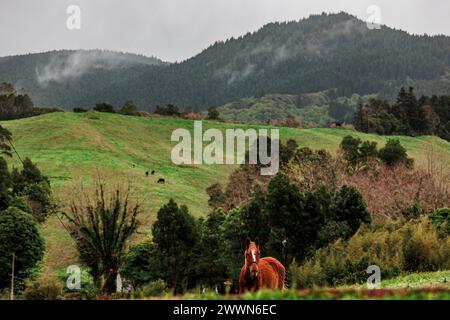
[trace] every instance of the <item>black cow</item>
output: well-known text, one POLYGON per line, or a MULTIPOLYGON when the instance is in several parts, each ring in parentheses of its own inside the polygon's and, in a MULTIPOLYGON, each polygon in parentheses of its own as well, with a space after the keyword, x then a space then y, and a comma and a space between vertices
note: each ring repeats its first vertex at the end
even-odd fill
POLYGON ((157 183, 161 184, 165 184, 165 179, 161 178, 159 178, 157 182, 157 183))

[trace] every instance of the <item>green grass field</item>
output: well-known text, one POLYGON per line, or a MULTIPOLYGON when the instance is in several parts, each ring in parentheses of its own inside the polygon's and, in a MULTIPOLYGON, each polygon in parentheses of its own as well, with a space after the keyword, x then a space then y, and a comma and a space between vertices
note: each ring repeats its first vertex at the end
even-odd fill
MULTIPOLYGON (((13 133, 14 144, 21 157, 30 157, 50 179, 55 193, 64 207, 71 198, 75 184, 92 182, 92 178, 99 174, 113 183, 130 182, 137 191, 145 211, 141 215, 141 233, 147 233, 159 207, 171 197, 181 204, 186 204, 196 217, 205 214, 208 210, 205 188, 215 182, 225 183, 234 166, 218 165, 177 166, 171 162, 170 151, 175 144, 170 141, 172 131, 177 128, 193 129, 193 122, 189 120, 156 118, 131 117, 112 114, 90 112, 86 114, 64 113, 54 113, 31 118, 4 122, 0 123, 13 133), (156 170, 155 176, 145 177, 145 171, 156 170), (159 177, 167 180, 165 185, 155 183, 159 177)), ((366 140, 376 141, 381 147, 390 137, 369 135, 342 129, 302 129, 280 128, 280 138, 284 141, 290 138, 295 139, 300 145, 318 149, 323 148, 335 153, 343 137, 350 134, 366 140)), ((76 262, 76 255, 71 241, 57 219, 54 217, 49 219, 43 227, 47 249, 43 265, 46 271, 53 271, 67 266, 76 262)), ((432 151, 441 155, 445 159, 450 159, 450 143, 435 137, 398 137, 409 153, 419 163, 424 162, 428 153, 432 151)), ((215 128, 223 130, 230 128, 262 128, 262 126, 254 126, 205 121, 202 129, 215 128)), ((20 166, 16 156, 10 160, 10 166, 20 166)))

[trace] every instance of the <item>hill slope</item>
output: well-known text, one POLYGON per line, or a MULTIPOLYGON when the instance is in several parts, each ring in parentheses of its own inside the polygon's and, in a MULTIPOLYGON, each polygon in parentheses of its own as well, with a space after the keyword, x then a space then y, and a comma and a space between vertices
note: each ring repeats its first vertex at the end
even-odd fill
POLYGON ((246 97, 265 94, 291 94, 296 95, 336 88, 339 96, 349 96, 354 93, 363 94, 382 93, 389 96, 397 92, 399 85, 414 84, 418 93, 439 94, 450 90, 450 36, 418 36, 384 26, 380 29, 368 30, 366 23, 346 13, 314 15, 301 21, 282 23, 269 23, 256 32, 222 42, 217 42, 196 56, 183 62, 166 65, 160 63, 156 66, 143 63, 127 65, 122 68, 89 68, 88 72, 65 78, 39 76, 39 71, 48 67, 34 55, 0 58, 0 81, 8 81, 27 90, 38 104, 57 105, 67 107, 92 107, 96 102, 103 101, 118 105, 129 99, 133 100, 142 107, 147 109, 159 104, 175 103, 182 106, 202 110, 211 105, 219 106, 246 97))
MULTIPOLYGON (((144 207, 144 211, 141 217, 142 225, 141 232, 148 232, 158 208, 172 196, 179 203, 186 204, 196 216, 205 214, 208 210, 206 187, 215 182, 224 183, 233 167, 224 165, 178 166, 172 164, 170 157, 171 147, 176 144, 169 141, 172 131, 179 128, 193 129, 193 122, 189 120, 133 117, 93 112, 88 114, 56 113, 18 120, 0 122, 0 124, 12 132, 16 149, 22 157, 30 157, 50 179, 56 194, 63 204, 67 205, 73 194, 73 188, 79 179, 85 181, 92 180, 99 172, 113 184, 119 181, 131 181, 138 191, 144 207), (146 170, 156 170, 156 176, 145 177, 146 170), (159 177, 164 177, 167 183, 163 185, 155 183, 159 177)), ((389 137, 370 135, 339 129, 302 129, 280 128, 280 136, 282 140, 293 138, 302 146, 307 146, 315 149, 322 148, 335 152, 342 138, 349 134, 384 144, 389 137)), ((55 217, 49 219, 44 228, 48 248, 44 266, 53 270, 76 262, 76 255, 70 239, 55 217)), ((450 160, 450 143, 435 137, 399 137, 409 154, 419 162, 425 160, 427 150, 431 147, 445 158, 450 160)), ((229 128, 259 128, 259 126, 239 125, 204 121, 204 130, 214 127, 223 130, 229 128)), ((19 165, 18 159, 15 157, 9 161, 11 165, 19 165)))

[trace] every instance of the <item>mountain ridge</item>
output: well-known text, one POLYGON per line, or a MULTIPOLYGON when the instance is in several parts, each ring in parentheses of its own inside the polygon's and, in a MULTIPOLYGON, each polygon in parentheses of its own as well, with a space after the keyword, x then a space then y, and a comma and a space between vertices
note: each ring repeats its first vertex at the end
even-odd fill
MULTIPOLYGON (((216 42, 198 54, 181 62, 165 63, 156 58, 160 63, 148 64, 137 61, 121 67, 108 65, 104 68, 87 69, 73 77, 63 77, 71 72, 52 72, 55 68, 29 64, 26 70, 13 61, 15 68, 8 69, 0 57, 0 81, 7 81, 24 88, 38 104, 63 106, 67 109, 75 107, 91 107, 97 102, 102 101, 118 105, 127 100, 134 100, 142 109, 151 110, 156 106, 171 103, 195 110, 203 110, 212 104, 218 106, 247 97, 268 94, 301 94, 337 88, 340 96, 349 96, 355 93, 362 95, 377 93, 388 96, 410 80, 416 81, 426 89, 428 94, 438 93, 429 91, 436 87, 450 90, 450 80, 443 78, 450 69, 450 36, 412 35, 406 32, 383 26, 379 29, 370 30, 364 21, 346 13, 313 15, 298 21, 268 23, 256 31, 238 37, 216 42)), ((67 65, 64 61, 58 65, 67 65)))

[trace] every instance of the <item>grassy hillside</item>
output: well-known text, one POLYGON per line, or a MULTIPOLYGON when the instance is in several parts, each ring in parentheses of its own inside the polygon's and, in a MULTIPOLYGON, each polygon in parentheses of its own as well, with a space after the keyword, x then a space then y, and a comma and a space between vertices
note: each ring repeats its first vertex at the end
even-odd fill
MULTIPOLYGON (((56 194, 64 204, 71 197, 74 184, 80 179, 88 183, 97 173, 105 176, 113 182, 130 181, 138 191, 145 210, 141 216, 142 232, 147 232, 158 208, 172 196, 179 203, 187 205, 195 216, 203 215, 208 209, 205 188, 215 181, 224 183, 233 168, 225 165, 204 166, 177 166, 172 163, 170 157, 171 148, 175 144, 170 141, 171 132, 177 128, 193 129, 193 122, 189 120, 133 117, 102 113, 75 114, 71 113, 55 113, 42 116, 0 123, 12 132, 16 149, 22 157, 30 157, 50 179, 56 194), (145 171, 156 170, 155 176, 145 177, 145 171), (166 180, 166 184, 162 185, 155 182, 161 177, 166 180)), ((387 141, 388 137, 369 135, 338 129, 302 129, 280 128, 280 136, 282 140, 293 138, 302 146, 307 146, 315 149, 323 148, 335 153, 343 136, 350 134, 378 142, 380 146, 387 141)), ((52 271, 76 262, 76 256, 70 239, 55 217, 48 220, 43 229, 47 242, 47 252, 44 265, 52 271)), ((425 161, 427 152, 431 148, 445 158, 450 160, 450 143, 435 137, 398 137, 411 155, 419 162, 425 161)), ((221 129, 232 128, 246 128, 250 126, 211 122, 203 122, 204 130, 212 127, 221 129)), ((15 156, 10 162, 11 166, 20 164, 15 156)))

